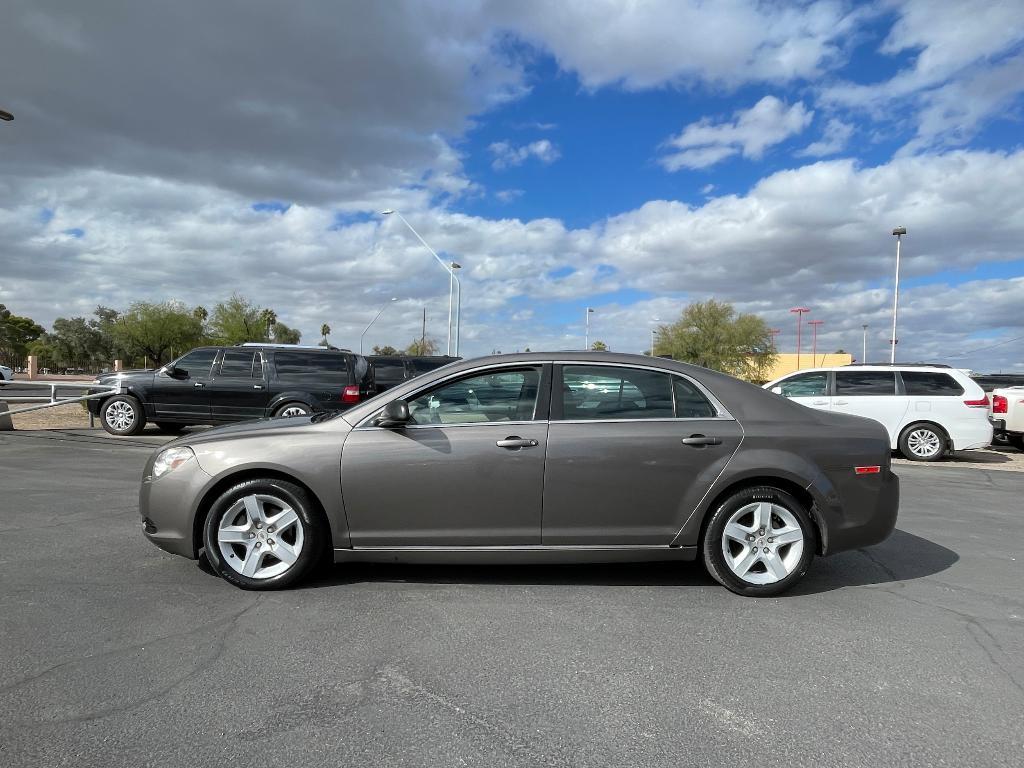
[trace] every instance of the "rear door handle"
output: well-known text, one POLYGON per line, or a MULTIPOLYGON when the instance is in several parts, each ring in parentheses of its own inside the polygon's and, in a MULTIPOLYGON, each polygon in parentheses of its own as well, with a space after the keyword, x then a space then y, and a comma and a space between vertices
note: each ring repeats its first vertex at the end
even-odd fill
POLYGON ((682 443, 685 445, 703 447, 701 446, 714 445, 718 445, 722 442, 721 438, 701 435, 694 435, 682 439, 682 443))
POLYGON ((510 436, 502 440, 496 441, 496 446, 512 450, 517 450, 521 448, 534 447, 538 446, 538 441, 534 439, 524 439, 517 436, 510 436))
POLYGON ((814 405, 826 405, 828 404, 828 400, 815 400, 811 402, 814 405))
POLYGON ((197 388, 200 388, 204 386, 204 383, 200 382, 194 382, 193 386, 197 388))
POLYGON ((845 405, 849 404, 848 401, 842 400, 834 400, 833 403, 835 405, 845 405))
POLYGON ((253 389, 257 390, 261 390, 263 389, 263 385, 257 384, 255 385, 253 385, 253 389))

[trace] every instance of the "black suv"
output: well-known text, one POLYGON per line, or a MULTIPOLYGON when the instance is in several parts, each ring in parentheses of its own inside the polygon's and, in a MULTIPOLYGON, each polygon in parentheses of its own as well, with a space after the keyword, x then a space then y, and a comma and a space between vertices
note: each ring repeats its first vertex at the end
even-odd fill
POLYGON ((375 393, 372 368, 365 357, 338 348, 248 343, 229 347, 199 347, 159 369, 103 374, 93 383, 109 386, 120 384, 121 394, 87 402, 91 413, 99 418, 105 430, 115 435, 133 435, 141 432, 147 421, 153 421, 162 432, 177 432, 189 425, 227 423, 270 416, 302 416, 313 412, 345 410, 375 393))
POLYGON ((410 379, 448 364, 463 359, 458 357, 448 356, 375 355, 368 357, 374 372, 374 381, 378 392, 382 392, 410 379))

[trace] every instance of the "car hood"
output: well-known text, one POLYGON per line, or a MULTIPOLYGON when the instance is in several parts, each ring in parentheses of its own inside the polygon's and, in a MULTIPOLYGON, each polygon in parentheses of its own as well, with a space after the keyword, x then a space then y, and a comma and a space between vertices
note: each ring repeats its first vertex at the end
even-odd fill
POLYGON ((333 415, 315 414, 310 416, 302 416, 283 418, 264 419, 217 427, 187 434, 163 446, 168 447, 180 445, 196 446, 211 443, 258 437, 270 439, 300 434, 306 430, 329 426, 333 429, 347 432, 352 428, 343 420, 333 415))
POLYGON ((135 382, 140 381, 151 382, 156 372, 154 369, 133 369, 123 371, 100 374, 95 378, 97 382, 103 384, 111 384, 117 381, 128 381, 135 382))

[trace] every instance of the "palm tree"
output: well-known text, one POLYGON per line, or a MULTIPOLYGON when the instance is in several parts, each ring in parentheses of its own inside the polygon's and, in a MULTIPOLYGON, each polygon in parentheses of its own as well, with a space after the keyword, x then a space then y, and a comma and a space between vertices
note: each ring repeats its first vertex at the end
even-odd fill
POLYGON ((269 342, 271 339, 272 326, 276 325, 277 319, 276 312, 273 310, 268 308, 262 310, 260 313, 260 319, 266 329, 266 337, 269 342))
POLYGON ((331 331, 331 327, 326 323, 321 326, 320 330, 322 337, 324 346, 327 346, 328 342, 327 338, 331 331))

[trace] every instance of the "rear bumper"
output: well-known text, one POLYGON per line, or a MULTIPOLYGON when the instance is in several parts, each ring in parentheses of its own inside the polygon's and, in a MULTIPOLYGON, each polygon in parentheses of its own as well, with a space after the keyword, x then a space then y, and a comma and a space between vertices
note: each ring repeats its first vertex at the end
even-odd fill
POLYGON ((817 499, 816 508, 823 531, 822 551, 827 555, 880 543, 891 535, 897 521, 900 497, 900 478, 885 467, 878 475, 856 475, 849 469, 842 472, 827 472, 833 488, 823 497, 817 499))
POLYGON ((987 417, 984 421, 978 419, 976 424, 964 425, 958 425, 951 436, 954 450, 969 450, 987 447, 992 441, 994 426, 987 417))

